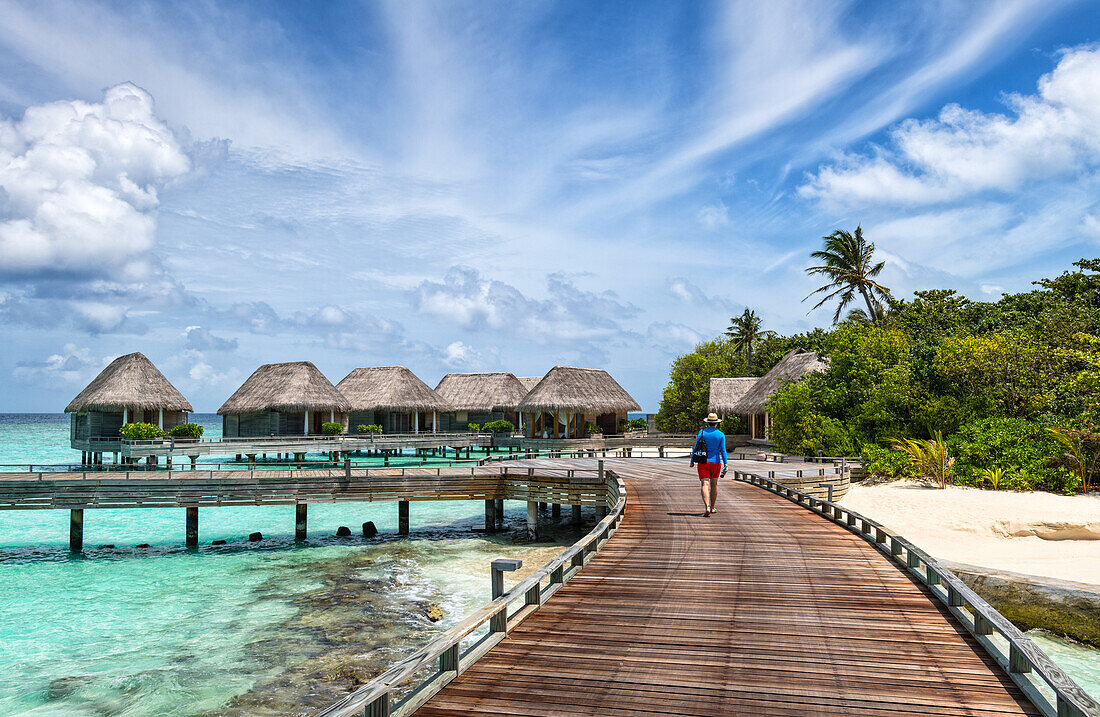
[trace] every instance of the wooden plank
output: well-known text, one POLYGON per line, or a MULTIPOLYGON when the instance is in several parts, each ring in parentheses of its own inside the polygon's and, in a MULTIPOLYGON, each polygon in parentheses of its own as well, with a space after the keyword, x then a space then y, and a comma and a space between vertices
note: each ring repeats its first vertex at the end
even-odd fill
POLYGON ((682 462, 607 461, 608 467, 628 478, 628 510, 615 535, 591 561, 547 602, 482 658, 415 712, 427 717, 479 714, 540 715, 742 714, 993 715, 1039 714, 1022 693, 929 591, 859 536, 776 495, 742 483, 722 482, 717 515, 702 517, 697 480, 682 462))

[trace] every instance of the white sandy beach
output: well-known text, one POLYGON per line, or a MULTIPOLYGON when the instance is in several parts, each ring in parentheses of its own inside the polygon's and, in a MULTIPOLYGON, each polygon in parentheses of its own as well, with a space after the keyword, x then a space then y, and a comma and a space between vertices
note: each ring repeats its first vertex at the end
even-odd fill
POLYGON ((1094 492, 1088 495, 1066 496, 1040 492, 1025 493, 954 487, 943 490, 898 481, 887 485, 865 486, 854 484, 841 503, 899 532, 936 558, 966 564, 1085 583, 1100 586, 1100 493, 1094 492))

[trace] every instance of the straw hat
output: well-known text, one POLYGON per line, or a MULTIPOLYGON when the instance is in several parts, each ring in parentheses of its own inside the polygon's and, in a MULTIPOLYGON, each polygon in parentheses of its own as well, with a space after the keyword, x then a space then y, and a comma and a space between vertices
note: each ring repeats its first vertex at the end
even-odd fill
POLYGON ((721 420, 716 413, 712 412, 704 419, 705 423, 712 424, 716 424, 721 422, 721 420))

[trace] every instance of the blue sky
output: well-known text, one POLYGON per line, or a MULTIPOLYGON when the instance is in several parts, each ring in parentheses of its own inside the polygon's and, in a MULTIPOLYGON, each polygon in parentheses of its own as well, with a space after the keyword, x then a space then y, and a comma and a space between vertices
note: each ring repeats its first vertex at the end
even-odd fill
POLYGON ((791 332, 829 323, 831 308, 809 314, 801 299, 816 287, 803 271, 823 235, 859 223, 887 260, 886 281, 901 297, 921 288, 954 287, 975 298, 995 298, 1100 250, 1100 6, 1095 2, 786 2, 702 3, 476 2, 188 3, 0 2, 0 411, 58 411, 114 355, 144 351, 200 410, 213 410, 262 362, 309 359, 335 383, 356 366, 404 363, 432 385, 448 371, 501 370, 536 376, 557 363, 605 367, 649 410, 656 409, 671 359, 724 329, 730 316, 752 306, 773 329, 791 332))

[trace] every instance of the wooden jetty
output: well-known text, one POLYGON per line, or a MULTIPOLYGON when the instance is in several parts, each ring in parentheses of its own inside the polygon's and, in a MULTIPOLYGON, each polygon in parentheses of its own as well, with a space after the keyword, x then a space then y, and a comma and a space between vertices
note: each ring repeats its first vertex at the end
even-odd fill
MULTIPOLYGON (((683 462, 633 460, 607 462, 608 500, 619 487, 619 498, 595 529, 565 553, 407 659, 320 714, 325 717, 384 716, 455 717, 459 715, 773 715, 1033 715, 1097 717, 1100 707, 1025 636, 931 557, 875 521, 783 484, 777 473, 736 471, 725 481, 717 515, 702 517, 697 479, 683 462)), ((553 466, 585 467, 586 461, 553 461, 553 466)))

